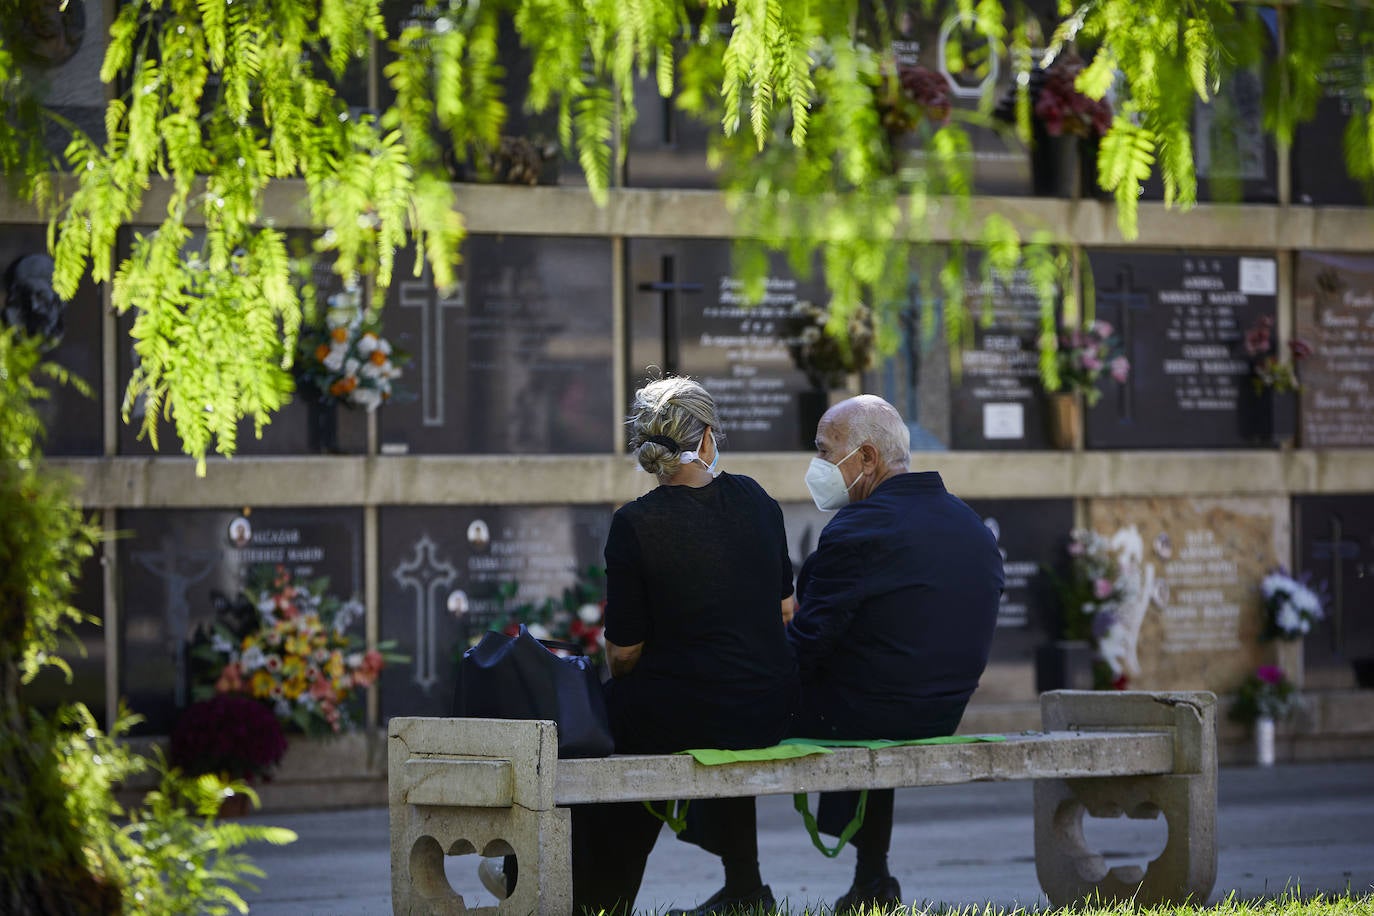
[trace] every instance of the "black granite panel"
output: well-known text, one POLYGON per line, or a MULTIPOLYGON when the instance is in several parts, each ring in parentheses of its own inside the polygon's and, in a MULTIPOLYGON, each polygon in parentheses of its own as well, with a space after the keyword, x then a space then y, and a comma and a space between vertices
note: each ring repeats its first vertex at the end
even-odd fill
POLYGON ((952 381, 952 448, 972 450, 1008 450, 1048 448, 1043 392, 1039 374, 1040 303, 1027 271, 1021 270, 1010 276, 994 276, 988 287, 970 270, 966 271, 965 288, 966 306, 975 317, 972 346, 961 351, 961 370, 957 379, 952 381))
POLYGON ((450 296, 436 290, 427 273, 418 280, 410 275, 412 253, 401 253, 385 314, 388 336, 413 358, 402 381, 410 396, 395 398, 380 414, 382 453, 591 453, 611 451, 614 439, 612 380, 612 295, 611 242, 601 238, 476 236, 465 239, 462 287, 450 296))
POLYGON ((1307 665, 1314 668, 1340 667, 1353 662, 1363 686, 1374 686, 1374 493, 1298 496, 1294 501, 1296 572, 1310 574, 1313 584, 1324 585, 1330 599, 1325 620, 1317 624, 1304 640, 1304 655, 1307 665))
POLYGON ((659 370, 691 376, 701 382, 715 399, 726 438, 725 449, 737 451, 780 451, 812 448, 817 415, 803 404, 812 393, 805 375, 793 363, 787 344, 789 315, 799 299, 823 304, 828 298, 820 277, 800 278, 779 255, 771 264, 764 301, 753 307, 744 305, 744 290, 732 264, 729 240, 668 240, 632 239, 628 244, 630 323, 630 386, 637 387, 659 370))
POLYGON ((1087 413, 1086 440, 1088 448, 1230 448, 1254 444, 1244 413, 1251 372, 1243 337, 1261 316, 1275 317, 1277 264, 1273 256, 1209 252, 1091 251, 1089 255, 1098 318, 1111 323, 1132 366, 1127 384, 1119 386, 1104 373, 1101 401, 1087 413))
POLYGON ((118 514, 118 526, 129 533, 118 546, 121 675, 120 691, 134 711, 147 717, 141 732, 165 735, 190 696, 191 665, 186 650, 196 628, 215 620, 215 595, 231 599, 238 595, 254 568, 283 566, 297 579, 329 578, 331 593, 342 599, 363 596, 362 511, 345 508, 131 510, 118 514))
POLYGON ((603 551, 612 513, 609 506, 459 506, 451 507, 385 507, 380 516, 381 635, 412 661, 390 666, 381 679, 382 720, 399 715, 439 716, 450 715, 458 659, 506 610, 496 590, 507 582, 519 586, 511 605, 558 597, 590 566, 604 567, 603 551))
MULTIPOLYGON (((47 454, 57 456, 99 455, 103 453, 102 388, 103 381, 102 310, 100 289, 86 279, 60 311, 62 332, 46 359, 64 369, 90 390, 85 395, 72 384, 63 384, 40 374, 37 379, 51 395, 35 405, 47 431, 42 447, 47 454)), ((46 229, 40 226, 7 225, 0 229, 0 320, 22 322, 32 329, 52 327, 43 320, 31 323, 29 314, 46 315, 51 310, 55 295, 51 290, 51 261, 46 252, 46 229)))
MULTIPOLYGON (((247 419, 239 425, 235 454, 247 456, 317 454, 326 453, 361 454, 367 449, 367 420, 365 411, 337 405, 330 407, 321 405, 308 390, 299 387, 292 399, 272 416, 260 439, 256 436, 252 419, 247 419)), ((158 455, 172 457, 181 455, 173 421, 159 417, 159 448, 154 450, 148 438, 141 433, 146 411, 144 399, 140 396, 131 407, 128 423, 119 422, 118 449, 122 455, 158 455)), ((332 271, 329 258, 312 252, 313 235, 300 231, 288 232, 288 249, 292 257, 309 266, 311 281, 316 287, 321 319, 330 296, 344 289, 344 280, 332 271)), ((117 354, 120 384, 126 387, 138 358, 130 334, 135 316, 132 310, 119 318, 117 354)), ((403 390, 410 382, 407 373, 398 380, 403 390)), ((129 241, 126 235, 123 250, 127 251, 129 241)))

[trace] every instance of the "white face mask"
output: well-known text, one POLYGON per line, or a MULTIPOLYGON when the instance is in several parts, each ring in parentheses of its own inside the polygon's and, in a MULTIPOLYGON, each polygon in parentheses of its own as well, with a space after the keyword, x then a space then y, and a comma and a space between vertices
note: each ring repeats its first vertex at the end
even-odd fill
POLYGON ((861 479, 862 474, 846 487, 839 465, 860 450, 861 446, 856 448, 837 462, 831 463, 819 457, 813 457, 805 477, 805 482, 817 507, 822 511, 836 511, 850 502, 849 490, 861 479))
MULTIPOLYGON (((700 452, 704 447, 707 433, 703 433, 697 450, 688 450, 681 453, 679 459, 683 465, 694 461, 702 464, 713 478, 717 477, 720 472, 718 468, 720 459, 720 455, 718 445, 710 465, 700 458, 700 452)), ((715 437, 712 432, 713 443, 715 437)))

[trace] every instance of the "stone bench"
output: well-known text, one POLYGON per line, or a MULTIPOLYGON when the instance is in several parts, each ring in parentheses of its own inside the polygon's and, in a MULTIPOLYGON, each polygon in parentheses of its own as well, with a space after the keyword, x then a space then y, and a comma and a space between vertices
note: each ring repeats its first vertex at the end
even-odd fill
POLYGON ((1206 692, 1163 693, 1054 691, 1041 696, 1042 732, 1012 736, 1001 742, 839 749, 830 754, 776 761, 703 766, 687 755, 617 756, 593 759, 558 760, 555 724, 542 721, 394 717, 389 724, 389 792, 393 909, 398 914, 462 913, 466 905, 445 878, 445 855, 518 855, 519 878, 511 898, 479 912, 568 914, 571 910, 570 814, 566 806, 578 803, 699 798, 962 784, 987 781, 1034 780, 1034 846, 1038 879, 1051 904, 1059 906, 1096 896, 1106 900, 1133 899, 1142 904, 1208 900, 1216 874, 1216 697, 1206 692), (1135 866, 1110 868, 1083 843, 1083 814, 1099 817, 1165 818, 1169 835, 1163 852, 1144 869, 1135 866))

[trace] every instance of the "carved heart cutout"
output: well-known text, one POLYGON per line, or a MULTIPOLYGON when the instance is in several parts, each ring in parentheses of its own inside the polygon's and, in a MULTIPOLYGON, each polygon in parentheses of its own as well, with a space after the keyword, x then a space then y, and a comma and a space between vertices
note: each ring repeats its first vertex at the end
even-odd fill
POLYGON ((411 847, 410 870, 415 889, 421 897, 431 901, 445 901, 458 904, 462 910, 495 907, 500 900, 489 887, 485 885, 479 871, 486 858, 494 859, 493 866, 487 866, 491 879, 498 889, 509 868, 515 863, 514 851, 508 842, 499 839, 488 842, 479 852, 471 840, 463 839, 455 840, 446 851, 433 836, 420 836, 411 847))
POLYGON ((1080 875, 1084 880, 1097 882, 1110 872, 1123 883, 1134 884, 1141 881, 1149 864, 1161 856, 1168 842, 1168 824, 1157 806, 1144 802, 1127 811, 1117 806, 1103 806, 1094 817, 1081 803, 1067 802, 1057 812, 1056 822, 1063 837, 1072 839, 1072 855, 1077 861, 1080 875))

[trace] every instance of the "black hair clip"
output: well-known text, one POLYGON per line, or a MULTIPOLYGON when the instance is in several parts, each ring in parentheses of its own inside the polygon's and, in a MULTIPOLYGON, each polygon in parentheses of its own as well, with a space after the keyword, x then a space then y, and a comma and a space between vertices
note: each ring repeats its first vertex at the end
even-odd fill
POLYGON ((658 444, 673 450, 675 452, 681 452, 681 447, 676 441, 669 437, 661 435, 653 435, 644 437, 643 442, 658 444))

